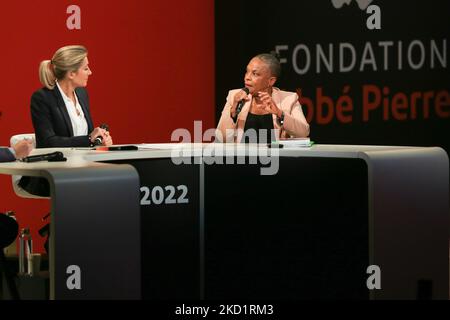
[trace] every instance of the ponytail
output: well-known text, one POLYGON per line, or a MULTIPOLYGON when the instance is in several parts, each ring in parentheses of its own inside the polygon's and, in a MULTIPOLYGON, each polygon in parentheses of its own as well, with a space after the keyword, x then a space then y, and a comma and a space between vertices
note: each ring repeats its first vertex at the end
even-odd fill
POLYGON ((45 60, 40 63, 39 70, 39 78, 42 85, 51 90, 55 88, 56 82, 56 78, 52 69, 53 67, 51 60, 45 60))

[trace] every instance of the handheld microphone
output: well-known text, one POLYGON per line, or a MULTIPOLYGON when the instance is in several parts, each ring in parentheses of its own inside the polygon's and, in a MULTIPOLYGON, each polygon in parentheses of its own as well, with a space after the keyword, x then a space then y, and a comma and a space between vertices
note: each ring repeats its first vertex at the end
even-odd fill
MULTIPOLYGON (((103 141, 103 137, 101 136, 97 136, 99 137, 96 137, 93 143, 94 146, 98 146, 102 145, 103 141)), ((100 125, 100 128, 105 129, 107 131, 109 131, 109 126, 105 123, 104 123, 100 125)))
MULTIPOLYGON (((245 99, 241 99, 238 103, 236 109, 236 116, 234 117, 238 118, 237 117, 241 111, 241 110, 245 103, 245 99)), ((246 87, 242 88, 242 89, 248 96, 249 92, 249 89, 246 87)))
POLYGON ((24 162, 28 162, 49 161, 65 161, 66 159, 63 154, 62 152, 57 151, 55 152, 46 154, 30 156, 26 157, 21 160, 24 162))

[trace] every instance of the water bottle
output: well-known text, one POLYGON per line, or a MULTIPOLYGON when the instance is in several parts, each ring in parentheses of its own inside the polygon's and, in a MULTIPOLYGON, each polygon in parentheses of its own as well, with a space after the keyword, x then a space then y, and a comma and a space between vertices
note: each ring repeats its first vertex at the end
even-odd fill
POLYGON ((26 274, 25 269, 27 269, 27 274, 30 274, 30 270, 31 266, 27 262, 31 260, 31 255, 33 252, 33 246, 29 228, 22 228, 19 237, 19 274, 26 274))
MULTIPOLYGON (((16 238, 13 243, 12 243, 4 249, 4 253, 6 257, 18 256, 17 255, 17 238, 16 238)), ((6 213, 5 211, 5 215, 10 217, 15 220, 16 220, 15 212, 11 211, 7 211, 6 213)))

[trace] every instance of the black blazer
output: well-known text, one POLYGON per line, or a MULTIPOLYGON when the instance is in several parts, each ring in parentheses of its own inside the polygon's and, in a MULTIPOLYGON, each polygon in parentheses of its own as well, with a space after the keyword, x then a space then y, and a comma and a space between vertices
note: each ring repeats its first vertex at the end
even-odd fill
MULTIPOLYGON (((55 86, 54 90, 50 90, 45 87, 34 92, 31 98, 31 115, 36 137, 36 148, 65 147, 85 147, 90 145, 89 135, 73 137, 73 129, 69 114, 59 89, 55 86)), ((82 109, 88 125, 88 133, 92 132, 93 128, 93 124, 89 109, 89 98, 86 89, 82 88, 77 88, 75 92, 82 109)))
POLYGON ((0 148, 0 162, 3 162, 14 161, 15 159, 14 155, 11 152, 8 148, 0 148))

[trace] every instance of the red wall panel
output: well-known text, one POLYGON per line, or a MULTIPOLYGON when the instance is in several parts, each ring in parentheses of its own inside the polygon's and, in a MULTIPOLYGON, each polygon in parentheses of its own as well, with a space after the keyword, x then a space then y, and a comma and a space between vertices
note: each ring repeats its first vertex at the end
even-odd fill
MULTIPOLYGON (((193 132, 193 120, 202 120, 204 129, 214 127, 214 0, 177 1, 151 0, 107 0, 86 1, 39 0, 41 1, 3 2, 0 11, 0 31, 1 47, 0 56, 3 74, 0 78, 0 145, 8 145, 10 135, 33 131, 30 117, 29 104, 31 94, 40 87, 37 70, 41 60, 50 58, 59 47, 70 44, 83 44, 88 48, 90 65, 93 72, 88 85, 91 102, 91 111, 95 124, 108 123, 115 143, 169 142, 172 131, 178 128, 186 128, 193 132), (81 30, 69 30, 65 23, 69 16, 66 12, 68 5, 78 5, 81 10, 81 30)), ((20 199, 13 193, 9 176, 0 175, 0 212, 9 209, 16 211, 21 226, 31 226, 34 238, 38 238, 36 232, 41 225, 40 218, 50 207, 48 200, 20 199)), ((42 250, 42 241, 38 241, 37 249, 42 250)))

